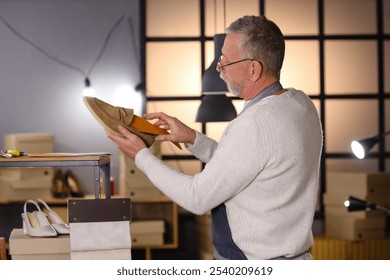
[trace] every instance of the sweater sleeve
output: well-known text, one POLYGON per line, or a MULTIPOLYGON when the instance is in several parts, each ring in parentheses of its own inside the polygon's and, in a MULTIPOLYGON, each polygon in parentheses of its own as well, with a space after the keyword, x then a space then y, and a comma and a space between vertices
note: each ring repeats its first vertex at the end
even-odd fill
POLYGON ((186 145, 187 149, 196 157, 205 163, 209 162, 218 146, 217 142, 211 138, 195 130, 196 134, 196 139, 194 144, 190 146, 190 144, 186 145))
MULTIPOLYGON (((193 176, 185 175, 169 167, 152 155, 148 149, 144 149, 137 153, 135 160, 137 167, 141 169, 158 188, 175 202, 184 208, 196 214, 203 214, 229 199, 238 193, 248 185, 258 174, 263 161, 257 156, 259 153, 258 149, 261 145, 258 138, 259 134, 253 128, 253 124, 251 120, 245 119, 245 121, 235 121, 231 122, 225 131, 218 146, 214 151, 203 171, 193 176)), ((204 151, 208 149, 199 149, 204 151)))

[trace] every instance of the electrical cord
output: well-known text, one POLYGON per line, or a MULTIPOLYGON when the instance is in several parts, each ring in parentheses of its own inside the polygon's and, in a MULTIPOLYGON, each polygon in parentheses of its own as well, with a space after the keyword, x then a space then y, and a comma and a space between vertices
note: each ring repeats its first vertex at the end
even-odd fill
POLYGON ((61 65, 70 69, 74 70, 82 75, 85 79, 86 84, 90 85, 89 76, 92 72, 97 63, 99 62, 103 55, 106 49, 112 35, 117 28, 120 24, 126 17, 125 15, 122 15, 116 22, 111 29, 107 35, 105 39, 98 55, 91 65, 87 72, 80 68, 64 61, 56 57, 48 52, 28 38, 23 35, 19 32, 0 14, 0 21, 16 36, 23 41, 31 46, 40 53, 49 59, 61 65))
POLYGON ((103 55, 109 42, 112 35, 117 28, 120 24, 125 18, 124 14, 123 16, 121 16, 113 26, 107 35, 104 41, 101 49, 98 55, 87 72, 86 74, 87 78, 91 73, 97 63, 99 62, 103 55))
POLYGON ((29 39, 20 33, 0 14, 0 21, 3 22, 6 27, 15 35, 20 39, 26 43, 30 45, 39 52, 48 58, 66 67, 74 70, 80 73, 84 76, 86 76, 86 73, 80 68, 76 66, 74 66, 62 60, 57 58, 49 53, 29 39))

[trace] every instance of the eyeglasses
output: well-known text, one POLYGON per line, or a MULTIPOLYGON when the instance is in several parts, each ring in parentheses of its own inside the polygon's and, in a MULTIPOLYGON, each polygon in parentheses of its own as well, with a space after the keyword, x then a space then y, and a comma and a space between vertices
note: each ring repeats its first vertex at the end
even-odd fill
POLYGON ((245 61, 256 61, 260 63, 261 65, 261 62, 259 60, 248 58, 243 59, 229 63, 222 65, 221 66, 221 61, 223 57, 223 56, 222 54, 218 60, 217 67, 217 69, 221 70, 219 69, 221 69, 228 66, 239 63, 245 61))

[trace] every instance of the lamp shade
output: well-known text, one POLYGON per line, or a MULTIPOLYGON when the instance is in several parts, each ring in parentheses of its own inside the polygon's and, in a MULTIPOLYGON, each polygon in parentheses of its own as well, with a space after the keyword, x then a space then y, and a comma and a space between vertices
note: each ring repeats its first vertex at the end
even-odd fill
POLYGON ((360 140, 355 140, 351 142, 351 148, 355 156, 360 159, 363 159, 373 147, 383 139, 390 133, 390 130, 383 134, 384 135, 379 135, 372 137, 360 140))
POLYGON ((203 73, 202 82, 202 94, 225 94, 228 90, 226 85, 224 81, 220 77, 220 73, 216 70, 219 58, 222 54, 222 49, 224 41, 226 34, 215 34, 214 39, 214 59, 208 69, 203 73))
POLYGON ((220 122, 229 121, 235 118, 237 115, 235 108, 230 99, 224 94, 222 95, 203 95, 202 102, 198 110, 196 117, 196 122, 220 122))
POLYGON ((375 210, 376 208, 376 204, 365 201, 352 196, 351 196, 344 202, 344 206, 347 207, 348 211, 366 211, 375 210))
POLYGON ((225 82, 221 79, 218 71, 216 70, 219 58, 222 53, 222 48, 226 34, 216 34, 214 37, 214 59, 210 66, 204 73, 202 79, 202 102, 197 112, 196 119, 197 122, 221 122, 233 120, 237 115, 236 110, 230 98, 228 98, 225 94, 228 90, 225 82))

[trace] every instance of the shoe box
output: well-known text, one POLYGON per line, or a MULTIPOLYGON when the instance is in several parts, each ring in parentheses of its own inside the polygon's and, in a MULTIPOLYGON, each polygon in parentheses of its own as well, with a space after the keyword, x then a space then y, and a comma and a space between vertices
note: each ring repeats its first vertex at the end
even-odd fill
MULTIPOLYGON (((134 199, 157 198, 161 197, 162 194, 154 185, 142 171, 138 169, 133 159, 124 154, 125 153, 119 152, 119 162, 120 166, 119 173, 119 193, 120 195, 134 199)), ((149 148, 154 155, 161 158, 160 148, 160 144, 156 142, 149 148)))
POLYGON ((11 233, 9 240, 9 251, 10 255, 13 260, 65 260, 70 259, 70 242, 69 235, 60 235, 53 237, 31 237, 28 235, 24 234, 23 229, 14 228, 11 233))
POLYGON ((164 243, 165 224, 163 220, 141 220, 139 221, 133 221, 130 225, 131 239, 132 243, 132 247, 142 246, 163 245, 164 243))
MULTIPOLYGON (((84 231, 83 228, 76 230, 71 226, 71 230, 70 235, 59 235, 52 237, 32 237, 24 233, 23 229, 19 228, 12 229, 9 239, 9 253, 12 260, 131 260, 131 243, 129 238, 128 246, 116 247, 109 248, 113 244, 118 245, 118 236, 107 238, 111 235, 107 233, 111 228, 104 222, 100 223, 86 223, 88 229, 92 229, 92 231, 84 231), (103 228, 104 230, 100 231, 101 235, 94 239, 93 228, 103 228), (102 239, 108 241, 104 243, 100 242, 102 239), (82 238, 80 239, 80 233, 82 238)), ((129 225, 127 225, 127 230, 129 233, 129 225)))
MULTIPOLYGON (((0 198, 6 200, 23 200, 40 197, 51 197, 51 192, 52 180, 54 175, 54 171, 53 167, 36 167, 32 168, 24 167, 9 167, 0 169, 0 198)), ((14 134, 8 134, 4 135, 4 149, 15 149, 29 153, 49 153, 53 152, 54 140, 54 135, 50 133, 16 133, 14 134)))
POLYGON ((48 175, 21 180, 14 180, 6 176, 0 175, 0 199, 16 201, 39 198, 39 197, 46 198, 51 196, 52 178, 48 175))

